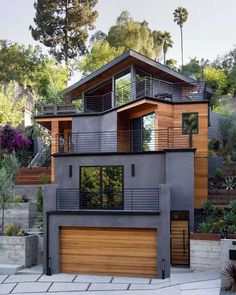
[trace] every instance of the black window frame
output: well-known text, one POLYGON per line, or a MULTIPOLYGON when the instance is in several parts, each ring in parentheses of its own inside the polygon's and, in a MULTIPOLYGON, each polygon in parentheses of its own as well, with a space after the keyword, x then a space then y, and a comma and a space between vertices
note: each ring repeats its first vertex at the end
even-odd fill
POLYGON ((184 135, 188 135, 190 134, 189 130, 188 132, 184 132, 184 115, 191 115, 196 114, 197 116, 197 130, 196 132, 192 132, 192 134, 198 134, 199 132, 199 113, 197 112, 184 112, 186 113, 182 113, 182 134, 184 135))
POLYGON ((122 170, 122 179, 121 200, 121 206, 117 208, 108 208, 98 207, 94 207, 88 208, 90 207, 83 208, 82 200, 80 196, 80 208, 84 209, 93 210, 124 210, 124 165, 96 165, 94 166, 86 165, 84 166, 80 166, 80 175, 79 184, 79 188, 80 192, 82 190, 81 183, 81 176, 82 168, 99 168, 99 172, 100 190, 100 195, 102 200, 102 191, 103 187, 102 184, 103 180, 102 175, 102 169, 105 168, 121 168, 122 170))

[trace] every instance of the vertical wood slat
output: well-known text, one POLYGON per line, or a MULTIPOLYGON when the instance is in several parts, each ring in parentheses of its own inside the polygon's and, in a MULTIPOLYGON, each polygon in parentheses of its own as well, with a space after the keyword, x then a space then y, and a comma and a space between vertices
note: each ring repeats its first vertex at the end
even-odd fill
POLYGON ((117 275, 130 276, 153 277, 157 277, 157 245, 156 247, 157 235, 156 230, 152 229, 99 228, 62 227, 60 231, 60 272, 73 273, 117 275))

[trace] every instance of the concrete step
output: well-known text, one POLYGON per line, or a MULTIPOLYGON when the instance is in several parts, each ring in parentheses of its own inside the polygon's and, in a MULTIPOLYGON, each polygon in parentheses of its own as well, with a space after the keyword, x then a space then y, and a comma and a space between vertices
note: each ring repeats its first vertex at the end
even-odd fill
POLYGON ((31 268, 25 268, 21 270, 17 271, 17 274, 21 275, 32 274, 42 274, 43 272, 43 267, 40 263, 39 265, 32 266, 31 268))
POLYGON ((6 264, 0 264, 0 274, 15 274, 19 271, 24 268, 24 265, 7 264, 6 264))

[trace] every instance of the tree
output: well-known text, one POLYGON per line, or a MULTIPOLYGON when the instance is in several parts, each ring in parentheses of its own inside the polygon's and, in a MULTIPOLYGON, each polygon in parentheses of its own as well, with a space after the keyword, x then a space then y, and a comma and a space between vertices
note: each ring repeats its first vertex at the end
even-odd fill
POLYGON ((173 59, 170 59, 166 60, 166 66, 167 66, 172 69, 176 71, 178 71, 177 62, 177 60, 173 59))
POLYGON ((140 22, 133 20, 128 11, 123 11, 117 19, 116 23, 109 28, 107 35, 100 31, 97 32, 91 37, 90 42, 91 47, 89 53, 82 58, 79 63, 79 67, 82 71, 84 76, 96 70, 119 55, 123 52, 130 49, 134 50, 151 58, 156 59, 161 55, 162 45, 159 38, 161 31, 156 30, 152 31, 149 27, 149 25, 146 21, 140 22))
POLYGON ((34 4, 36 14, 34 19, 35 27, 29 26, 34 39, 44 44, 45 46, 50 48, 49 52, 60 62, 64 60, 67 65, 69 60, 75 58, 79 55, 85 54, 86 50, 86 42, 88 38, 89 31, 95 27, 93 25, 99 13, 94 8, 98 0, 88 0, 84 1, 74 0, 37 0, 34 4))
POLYGON ((2 159, 0 163, 0 206, 2 210, 1 231, 3 235, 4 233, 5 209, 6 209, 7 204, 12 200, 13 194, 13 190, 16 179, 20 166, 15 154, 16 153, 4 153, 2 159))
POLYGON ((24 97, 22 97, 20 101, 15 102, 14 87, 14 85, 15 84, 11 83, 7 86, 0 85, 0 126, 2 125, 9 124, 15 127, 19 126, 23 121, 23 112, 22 114, 24 103, 24 97))
POLYGON ((174 23, 175 21, 180 28, 181 36, 181 54, 182 66, 183 68, 184 60, 184 55, 183 50, 184 52, 183 39, 183 24, 187 21, 188 15, 188 10, 182 7, 178 7, 177 10, 176 8, 173 14, 174 16, 174 23))
POLYGON ((90 73, 93 72, 105 64, 109 62, 119 55, 123 52, 123 48, 119 48, 111 47, 107 41, 102 42, 98 41, 93 44, 93 45, 89 54, 85 55, 82 59, 79 64, 79 67, 82 72, 83 76, 85 76, 90 73))
POLYGON ((30 46, 26 47, 17 43, 4 40, 0 40, 0 83, 6 84, 12 81, 16 81, 20 84, 26 84, 32 80, 34 73, 44 57, 41 50, 38 46, 34 47, 30 46))
POLYGON ((199 60, 195 57, 193 58, 191 58, 189 62, 186 64, 182 66, 182 73, 188 76, 195 76, 195 78, 199 78, 201 73, 201 68, 199 60))
POLYGON ((169 32, 165 31, 162 33, 160 33, 159 37, 159 41, 162 47, 164 60, 164 64, 166 65, 166 56, 168 49, 173 47, 173 42, 171 36, 171 34, 169 32))

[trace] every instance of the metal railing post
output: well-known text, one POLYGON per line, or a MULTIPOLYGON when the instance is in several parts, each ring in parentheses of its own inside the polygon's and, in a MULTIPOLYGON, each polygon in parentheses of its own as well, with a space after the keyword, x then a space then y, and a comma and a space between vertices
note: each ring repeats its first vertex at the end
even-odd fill
POLYGON ((193 144, 192 135, 192 127, 190 128, 189 139, 189 148, 192 148, 193 144))

